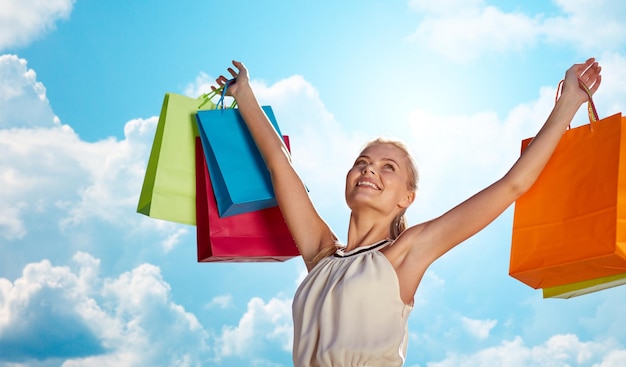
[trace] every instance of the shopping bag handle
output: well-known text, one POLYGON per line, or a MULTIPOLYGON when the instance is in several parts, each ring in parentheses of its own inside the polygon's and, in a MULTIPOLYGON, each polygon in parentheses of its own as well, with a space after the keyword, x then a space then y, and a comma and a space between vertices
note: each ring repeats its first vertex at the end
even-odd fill
MULTIPOLYGON (((584 82, 579 78, 578 80, 579 87, 585 91, 588 97, 587 106, 587 110, 590 123, 590 129, 593 130, 592 124, 598 121, 599 118, 591 92, 584 82)), ((558 85, 555 99, 555 103, 560 97, 563 88, 564 80, 561 80, 558 85)), ((568 124, 568 130, 570 127, 568 124)))
POLYGON ((205 93, 201 95, 198 99, 202 99, 202 103, 198 106, 198 110, 199 109, 204 106, 204 105, 210 101, 219 93, 221 88, 215 90, 211 90, 209 93, 205 93))
MULTIPOLYGON (((235 79, 231 79, 223 86, 210 91, 209 93, 202 94, 198 99, 202 99, 202 103, 198 107, 199 110, 202 107, 208 102, 212 100, 215 96, 220 95, 220 99, 218 101, 216 105, 216 109, 220 109, 220 104, 222 109, 224 109, 224 105, 223 101, 225 96, 228 85, 233 83, 235 79)), ((228 108, 236 108, 236 101, 234 100, 228 108)))
MULTIPOLYGON (((234 79, 227 80, 224 85, 224 86, 220 88, 221 92, 220 97, 216 105, 216 109, 224 109, 224 98, 226 95, 226 93, 228 86, 236 82, 236 78, 232 78, 234 79)), ((229 108, 235 108, 236 104, 236 100, 234 100, 232 104, 231 104, 229 108)))
POLYGON ((584 82, 580 79, 578 79, 579 87, 585 91, 588 96, 587 108, 590 122, 591 123, 595 122, 599 120, 598 114, 592 96, 591 92, 584 82))

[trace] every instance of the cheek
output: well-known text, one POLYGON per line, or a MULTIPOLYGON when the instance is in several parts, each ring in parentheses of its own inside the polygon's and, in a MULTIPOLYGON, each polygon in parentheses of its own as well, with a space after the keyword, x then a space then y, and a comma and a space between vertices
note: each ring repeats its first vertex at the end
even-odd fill
POLYGON ((349 184, 350 180, 351 182, 351 178, 353 175, 353 170, 351 169, 346 173, 345 180, 345 185, 346 189, 348 188, 349 184))
POLYGON ((360 174, 360 170, 358 168, 354 167, 350 169, 349 169, 346 174, 346 181, 350 180, 352 178, 356 175, 358 175, 360 174))
POLYGON ((381 179, 385 187, 399 193, 405 191, 409 188, 405 179, 397 175, 390 175, 386 177, 381 177, 381 179))
POLYGON ((346 172, 345 183, 345 187, 346 193, 350 190, 356 185, 356 181, 358 180, 361 175, 361 170, 358 168, 354 167, 350 169, 349 169, 347 173, 346 172))

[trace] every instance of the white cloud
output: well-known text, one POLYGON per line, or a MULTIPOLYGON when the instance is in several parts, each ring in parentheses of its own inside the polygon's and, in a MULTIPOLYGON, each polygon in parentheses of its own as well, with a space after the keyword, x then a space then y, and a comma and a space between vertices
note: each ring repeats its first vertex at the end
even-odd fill
POLYGON ((231 308, 233 305, 233 299, 232 295, 228 294, 226 295, 221 295, 213 297, 211 300, 205 307, 209 309, 216 307, 223 309, 231 308))
POLYGON ((3 0, 0 4, 0 50, 15 46, 24 46, 36 39, 48 30, 54 29, 55 23, 59 20, 68 19, 73 7, 75 0, 3 0))
MULTIPOLYGON (((132 142, 132 136, 127 135, 127 139, 122 141, 109 139, 93 143, 81 141, 71 128, 65 125, 49 128, 25 129, 0 129, 0 149, 4 152, 0 159, 0 181, 3 189, 0 193, 0 204, 4 209, 2 225, 8 230, 2 232, 4 237, 11 239, 23 236, 27 230, 24 220, 25 215, 58 209, 65 212, 64 217, 59 223, 65 227, 78 224, 94 218, 122 225, 129 222, 130 216, 134 211, 145 167, 146 147, 132 142)), ((154 121, 148 121, 144 123, 154 125, 154 121)))
POLYGON ((504 53, 512 49, 519 51, 523 50, 534 43, 539 33, 536 20, 520 13, 506 13, 492 6, 483 6, 482 2, 476 2, 459 6, 461 2, 445 2, 445 8, 420 7, 415 4, 423 5, 422 1, 412 1, 413 7, 426 13, 415 32, 409 38, 436 51, 449 59, 463 61, 469 60, 490 52, 504 53))
MULTIPOLYGON (((24 203, 16 203, 14 207, 8 207, 0 208, 0 227, 3 237, 10 240, 22 238, 26 233, 26 229, 24 224, 20 217, 20 213, 24 206, 24 203)), ((5 179, 4 181, 9 181, 5 179)))
POLYGON ((442 295, 445 291, 445 280, 438 275, 432 270, 428 270, 424 275, 421 281, 414 300, 414 308, 436 305, 438 301, 442 301, 442 295))
MULTIPOLYGON (((574 335, 556 335, 547 340, 545 344, 532 347, 526 346, 521 338, 517 337, 510 341, 503 341, 500 345, 487 348, 471 354, 464 355, 452 353, 442 361, 427 363, 427 367, 487 367, 496 366, 519 367, 542 366, 560 366, 564 367, 573 366, 617 366, 616 362, 623 355, 625 350, 613 341, 597 342, 593 341, 585 342, 581 341, 574 335)), ((619 363, 623 364, 623 358, 619 363)))
POLYGON ((626 113, 626 58, 623 54, 610 52, 605 52, 597 56, 598 61, 602 67, 602 82, 600 88, 594 96, 595 103, 601 118, 620 112, 626 113))
POLYGON ((110 138, 94 142, 83 141, 69 126, 60 123, 49 105, 43 84, 37 82, 35 71, 26 68, 26 61, 10 55, 0 56, 0 149, 3 153, 0 157, 0 214, 0 237, 10 240, 22 239, 29 231, 29 226, 41 221, 51 222, 56 221, 62 228, 68 229, 95 219, 134 230, 146 227, 164 234, 166 238, 162 245, 165 251, 170 251, 187 231, 173 224, 160 221, 148 220, 136 214, 135 210, 157 122, 157 117, 132 120, 126 123, 124 130, 125 137, 121 140, 110 138))
POLYGON ((21 59, 14 55, 0 55, 0 107, 0 128, 45 127, 57 126, 60 122, 51 109, 46 96, 46 90, 42 83, 36 81, 36 74, 34 70, 28 69, 26 60, 21 59))
POLYGON ((240 320, 238 325, 234 327, 226 326, 218 340, 218 357, 243 356, 256 356, 271 344, 277 344, 285 351, 291 351, 293 336, 293 331, 291 315, 291 299, 273 298, 266 303, 258 297, 254 297, 249 301, 247 310, 240 320))
MULTIPOLYGON (((204 72, 200 72, 196 78, 193 83, 189 83, 184 90, 184 95, 192 97, 198 97, 202 95, 211 91, 211 86, 217 86, 214 78, 210 77, 209 75, 204 72)), ((213 101, 216 102, 217 100, 213 101)))
POLYGON ((555 2, 566 16, 545 19, 542 25, 542 32, 550 42, 565 42, 575 45, 585 51, 618 50, 625 45, 626 25, 622 20, 626 12, 626 3, 620 0, 604 0, 596 1, 574 0, 556 0, 555 2))
POLYGON ((592 365, 594 367, 622 367, 626 360, 626 348, 621 350, 612 350, 604 357, 600 363, 592 365))
POLYGON ((452 60, 467 61, 488 52, 494 52, 502 53, 513 48, 518 51, 522 50, 534 42, 538 34, 538 28, 535 20, 522 13, 506 13, 492 6, 485 5, 484 1, 478 0, 469 2, 457 1, 430 2, 421 0, 414 0, 409 2, 410 7, 423 15, 417 30, 408 38, 430 48, 452 60))
POLYGON ((47 260, 26 265, 21 277, 13 282, 0 277, 0 362, 23 362, 33 358, 44 360, 52 358, 63 361, 63 366, 100 366, 191 365, 188 361, 199 361, 208 356, 209 351, 207 347, 208 335, 196 318, 171 300, 170 287, 162 278, 159 267, 144 264, 115 278, 99 278, 99 260, 86 253, 77 253, 73 258, 78 269, 62 266, 54 266, 47 260))
POLYGON ((186 235, 190 231, 185 227, 181 228, 177 228, 174 232, 170 234, 162 241, 161 245, 165 253, 169 252, 179 244, 182 237, 186 235))
POLYGON ((0 157, 0 172, 5 173, 0 176, 1 185, 3 189, 0 193, 0 207, 4 208, 2 236, 9 239, 19 238, 25 234, 27 230, 23 218, 26 213, 35 213, 45 211, 55 207, 62 202, 67 202, 85 182, 81 168, 68 148, 76 145, 77 137, 67 125, 49 128, 0 130, 0 149, 3 153, 0 157), (68 187, 68 183, 73 186, 68 187))
POLYGON ((410 134, 406 138, 408 145, 416 147, 415 155, 420 167, 421 175, 420 191, 417 199, 410 212, 425 219, 437 216, 501 177, 515 161, 519 155, 520 139, 533 136, 545 120, 554 103, 555 88, 545 88, 541 90, 539 100, 520 105, 511 111, 506 118, 501 119, 493 113, 479 113, 469 116, 441 116, 433 115, 421 110, 413 110, 409 118, 410 134))
POLYGON ((120 141, 113 139, 107 139, 92 143, 80 141, 65 148, 69 150, 74 149, 68 153, 85 172, 88 179, 84 187, 79 187, 80 201, 72 205, 69 215, 63 224, 76 224, 94 217, 115 223, 122 223, 121 219, 126 220, 136 205, 144 174, 149 150, 149 143, 154 134, 157 118, 153 117, 148 119, 137 119, 129 121, 125 126, 125 139, 120 141))
POLYGON ((497 324, 497 320, 485 320, 471 319, 466 317, 462 317, 461 319, 463 326, 468 333, 481 340, 484 340, 488 338, 491 331, 497 324))
POLYGON ((559 0, 557 4, 565 15, 553 17, 542 14, 530 15, 519 11, 505 12, 480 0, 466 2, 455 0, 439 2, 420 0, 411 0, 408 5, 421 16, 418 28, 409 38, 435 51, 449 59, 462 62, 490 53, 504 54, 511 51, 522 52, 540 41, 545 40, 550 43, 570 44, 587 52, 598 52, 604 50, 617 50, 625 44, 626 26, 622 19, 626 11, 626 4, 619 0, 605 0, 600 2, 559 0), (599 19, 603 26, 597 26, 599 19))
POLYGON ((483 6, 484 6, 485 0, 444 0, 435 2, 426 0, 409 0, 409 6, 414 9, 419 11, 437 14, 461 13, 483 6))

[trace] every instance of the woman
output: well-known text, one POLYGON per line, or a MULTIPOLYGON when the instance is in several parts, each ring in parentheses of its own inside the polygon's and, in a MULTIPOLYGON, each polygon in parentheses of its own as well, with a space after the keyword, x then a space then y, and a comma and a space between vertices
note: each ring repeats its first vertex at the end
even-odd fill
POLYGON ((337 237, 315 210, 304 186, 292 166, 289 153, 280 137, 266 118, 249 84, 248 71, 241 62, 232 61, 237 70, 227 69, 234 78, 230 83, 223 75, 216 80, 220 87, 228 83, 227 93, 236 99, 240 111, 265 160, 271 175, 277 201, 309 272, 296 293, 293 304, 294 332, 293 358, 295 366, 401 366, 404 362, 407 338, 407 321, 418 285, 430 264, 452 248, 484 228, 532 186, 552 154, 563 133, 579 108, 589 97, 579 86, 579 79, 594 94, 601 82, 600 65, 592 58, 583 63, 574 65, 567 70, 561 95, 544 125, 524 153, 502 178, 438 218, 407 228, 404 219, 404 213, 414 200, 417 183, 417 170, 405 147, 400 143, 378 139, 369 143, 356 160, 346 177, 345 197, 351 212, 346 245, 338 245, 337 237))

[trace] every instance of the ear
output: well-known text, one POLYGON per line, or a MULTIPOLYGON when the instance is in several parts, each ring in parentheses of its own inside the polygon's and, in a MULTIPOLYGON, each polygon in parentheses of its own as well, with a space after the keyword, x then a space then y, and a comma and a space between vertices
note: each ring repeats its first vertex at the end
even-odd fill
POLYGON ((404 209, 408 208, 413 202, 414 201, 416 196, 416 192, 414 191, 408 191, 407 193, 401 200, 398 204, 398 206, 404 209))

